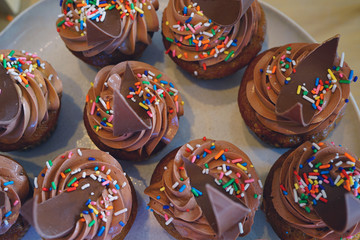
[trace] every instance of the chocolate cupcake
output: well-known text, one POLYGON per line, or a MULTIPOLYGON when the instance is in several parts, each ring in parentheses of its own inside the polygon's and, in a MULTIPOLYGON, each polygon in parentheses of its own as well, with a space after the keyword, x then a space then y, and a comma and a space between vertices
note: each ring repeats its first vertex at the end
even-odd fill
POLYGON ((108 154, 98 150, 84 149, 73 149, 57 157, 54 160, 46 162, 46 166, 34 180, 35 184, 34 196, 33 201, 25 211, 24 215, 32 219, 32 224, 40 236, 44 239, 124 239, 134 221, 137 210, 137 204, 135 192, 130 180, 123 171, 118 161, 108 154))
POLYGON ((179 117, 183 115, 183 103, 180 95, 169 77, 152 66, 141 62, 129 61, 113 66, 108 66, 99 71, 95 78, 94 84, 90 89, 88 93, 84 110, 84 123, 90 138, 98 148, 109 153, 118 159, 135 161, 144 160, 153 153, 161 149, 173 139, 179 127, 179 117))
POLYGON ((194 140, 171 152, 160 161, 153 173, 149 187, 145 189, 145 193, 150 197, 149 207, 153 212, 159 223, 176 239, 235 239, 239 236, 244 236, 249 233, 254 220, 255 213, 258 208, 262 191, 262 185, 248 156, 234 145, 224 141, 216 141, 204 138, 198 140, 194 140))
POLYGON ((360 239, 360 190, 359 186, 360 172, 360 163, 357 157, 345 148, 328 143, 317 143, 305 142, 301 146, 282 155, 275 163, 271 169, 265 183, 263 204, 267 219, 281 239, 294 239, 298 240, 307 239, 324 239, 328 240, 343 239, 360 239))
POLYGON ((313 43, 294 43, 267 50, 252 61, 245 73, 239 90, 238 101, 240 112, 247 126, 263 141, 276 147, 292 147, 297 146, 305 141, 320 141, 326 138, 335 127, 342 117, 349 99, 350 89, 350 83, 358 80, 349 66, 344 62, 344 58, 338 57, 336 53, 339 39, 338 35, 321 44, 313 43))
POLYGON ((56 72, 50 64, 40 58, 35 54, 28 53, 24 51, 10 50, 0 50, 0 60, 2 64, 0 68, 0 151, 4 152, 18 150, 32 147, 47 139, 53 131, 55 129, 60 110, 60 103, 62 92, 62 82, 58 77, 56 72))
POLYGON ((0 238, 3 239, 15 239, 13 240, 21 239, 30 227, 29 223, 23 219, 19 212, 21 207, 27 199, 31 198, 32 193, 32 189, 25 171, 22 166, 12 159, 6 156, 0 155, 0 217, 1 215, 0 224, 0 238))
POLYGON ((156 12, 159 6, 158 0, 131 1, 129 0, 84 1, 80 0, 70 1, 65 1, 61 0, 60 3, 62 13, 59 17, 56 23, 59 34, 68 49, 77 57, 86 63, 100 68, 109 65, 118 63, 122 61, 139 59, 146 47, 151 44, 151 39, 154 32, 158 31, 159 23, 156 12))
POLYGON ((257 54, 261 50, 264 39, 266 26, 266 22, 264 13, 259 3, 255 0, 230 0, 225 3, 221 0, 208 1, 206 0, 170 0, 167 7, 164 12, 162 22, 162 28, 163 40, 166 52, 176 64, 189 73, 198 78, 207 79, 223 78, 234 73, 248 64, 257 54))

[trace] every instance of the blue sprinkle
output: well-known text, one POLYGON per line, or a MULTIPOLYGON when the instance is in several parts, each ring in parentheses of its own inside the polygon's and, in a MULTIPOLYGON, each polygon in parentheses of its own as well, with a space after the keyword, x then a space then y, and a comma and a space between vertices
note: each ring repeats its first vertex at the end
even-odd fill
POLYGON ((193 187, 191 188, 196 191, 200 196, 204 194, 203 193, 197 189, 193 187))
POLYGON ((143 17, 145 15, 141 13, 140 16, 141 17, 143 17))
POLYGON ((3 183, 4 186, 6 186, 14 184, 14 181, 11 181, 3 183))
POLYGON ((342 171, 344 169, 341 167, 339 167, 338 170, 342 171))
POLYGON ((187 14, 187 9, 188 11, 187 7, 184 7, 184 11, 183 9, 184 14, 187 14))
POLYGON ((283 191, 284 196, 285 195, 288 195, 288 192, 287 191, 283 191))
POLYGON ((288 62, 292 62, 293 61, 289 58, 287 57, 284 59, 288 62))
POLYGON ((170 87, 174 88, 173 82, 172 84, 171 82, 169 83, 170 87))
POLYGON ((12 211, 10 211, 5 214, 5 218, 9 217, 12 213, 12 211))
POLYGON ((52 187, 51 188, 50 186, 49 191, 52 191, 52 187))
POLYGON ((203 158, 205 158, 207 154, 205 151, 203 154, 203 158))
POLYGON ((129 87, 129 89, 131 92, 135 92, 135 89, 131 87, 129 87))
POLYGON ((120 188, 118 184, 116 184, 115 187, 118 191, 120 188))
POLYGON ((93 169, 96 171, 100 168, 97 166, 93 169))
POLYGON ((287 80, 285 80, 285 84, 288 84, 290 82, 287 80))
POLYGON ((22 67, 19 67, 17 68, 20 73, 24 72, 23 71, 21 68, 22 67))
POLYGON ((345 102, 348 103, 349 101, 349 99, 345 99, 345 102))
POLYGON ((263 73, 263 69, 260 69, 260 73, 263 73))
POLYGON ((96 115, 99 116, 100 116, 100 112, 97 112, 96 115))
POLYGON ((184 191, 186 187, 185 183, 184 186, 183 184, 179 190, 180 193, 184 191))
POLYGON ((38 58, 36 61, 38 66, 42 65, 41 64, 38 58))
POLYGON ((329 165, 331 166, 327 169, 332 170, 333 169, 333 165, 329 165))
POLYGON ((156 85, 153 85, 153 88, 156 92, 157 88, 156 85))
POLYGON ((358 76, 355 76, 353 82, 356 82, 358 80, 358 76))
POLYGON ((149 105, 151 104, 149 100, 150 99, 146 99, 146 104, 149 105))
POLYGON ((168 82, 166 81, 161 80, 160 83, 164 84, 168 84, 168 82))
POLYGON ((324 175, 327 174, 331 173, 328 171, 321 171, 320 173, 324 175))
POLYGON ((165 210, 170 208, 170 206, 166 205, 165 206, 164 204, 163 209, 165 209, 165 210))
POLYGON ((324 180, 324 178, 320 176, 316 176, 318 177, 318 180, 324 180))
POLYGON ((60 7, 62 7, 63 1, 64 0, 60 0, 60 7))
POLYGON ((88 213, 89 215, 89 212, 84 210, 82 213, 87 215, 88 213))
POLYGON ((222 156, 221 156, 223 161, 226 161, 226 157, 223 153, 222 156))
POLYGON ((146 95, 147 97, 151 97, 151 96, 148 92, 146 95))
POLYGON ((86 206, 90 204, 91 203, 91 199, 88 199, 86 203, 85 204, 86 206))
POLYGON ((332 69, 335 70, 336 70, 336 66, 333 66, 332 69))
POLYGON ((245 162, 241 164, 241 165, 246 167, 247 165, 247 163, 245 162))
POLYGON ((328 179, 328 181, 329 181, 331 186, 335 186, 334 182, 330 176, 328 179))
POLYGON ((316 199, 313 199, 313 205, 317 205, 317 203, 316 199))
POLYGON ((95 20, 97 18, 102 14, 99 13, 97 14, 91 18, 91 20, 95 20))
POLYGON ((212 23, 212 21, 213 20, 209 19, 209 23, 212 23))
POLYGON ((148 71, 146 70, 145 69, 144 73, 147 77, 148 75, 148 71))
POLYGON ((234 42, 232 42, 231 46, 236 46, 238 45, 234 42))
POLYGON ((89 209, 89 212, 92 213, 95 211, 93 209, 89 209))
POLYGON ((92 157, 89 157, 88 160, 90 161, 94 161, 96 159, 92 157))
POLYGON ((105 226, 102 226, 99 231, 97 235, 97 236, 101 237, 99 236, 103 236, 101 235, 103 234, 105 230, 105 226))
POLYGON ((106 128, 107 124, 105 122, 101 121, 101 123, 100 121, 101 125, 105 126, 106 128))
POLYGON ((226 166, 226 170, 230 170, 230 167, 228 166, 226 166))
POLYGON ((313 156, 307 160, 308 163, 314 160, 315 160, 315 156, 313 156))
POLYGON ((125 225, 126 224, 122 221, 120 221, 119 223, 123 228, 125 225))
POLYGON ((150 208, 150 206, 146 206, 146 209, 149 210, 150 208))
POLYGON ((105 179, 101 179, 101 182, 105 182, 105 179))
POLYGON ((159 196, 155 197, 159 200, 161 197, 159 196))
POLYGON ((354 72, 352 69, 349 74, 348 80, 350 80, 351 81, 353 77, 354 72))
POLYGON ((185 22, 186 24, 191 22, 192 21, 192 17, 189 17, 185 22))
POLYGON ((13 61, 17 60, 17 58, 13 57, 11 57, 10 60, 13 61))
POLYGON ((325 190, 324 186, 320 184, 319 187, 321 190, 325 190))
POLYGON ((195 158, 200 159, 200 155, 199 154, 195 156, 197 157, 195 158))
POLYGON ((318 86, 319 82, 319 80, 321 79, 317 78, 316 77, 315 86, 318 86))
POLYGON ((309 190, 312 189, 312 184, 309 183, 308 188, 309 190))
POLYGON ((199 38, 200 41, 203 40, 204 37, 202 36, 200 37, 199 38))
POLYGON ((301 165, 300 163, 299 168, 302 169, 303 167, 302 163, 301 165))
POLYGON ((215 145, 213 145, 209 148, 212 150, 214 150, 216 148, 215 145))

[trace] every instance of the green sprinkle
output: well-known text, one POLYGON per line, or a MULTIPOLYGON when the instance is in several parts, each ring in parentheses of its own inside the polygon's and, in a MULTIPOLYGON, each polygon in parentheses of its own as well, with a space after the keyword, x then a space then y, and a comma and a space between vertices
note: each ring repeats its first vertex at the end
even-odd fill
POLYGON ((48 162, 50 166, 50 167, 54 165, 53 164, 51 160, 48 161, 48 162))
POLYGON ((309 197, 308 195, 305 195, 304 198, 305 199, 307 200, 309 197))
POLYGON ((339 80, 339 84, 340 83, 350 84, 352 82, 349 80, 339 80))
POLYGON ((224 189, 233 183, 235 180, 233 177, 232 179, 228 181, 228 182, 223 185, 223 187, 224 189))
POLYGON ((95 102, 98 103, 99 101, 100 96, 97 96, 95 102))
POLYGON ((107 118, 105 117, 101 120, 103 121, 107 121, 107 118))
POLYGON ((67 185, 69 188, 77 179, 75 176, 67 185))
POLYGON ((257 199, 258 195, 256 194, 254 194, 254 198, 257 199))
POLYGON ((66 22, 64 21, 66 20, 64 20, 60 21, 57 25, 59 27, 66 22))
POLYGON ((64 171, 64 173, 68 173, 72 170, 70 169, 71 168, 67 169, 64 171))
POLYGON ((310 209, 307 205, 305 208, 306 212, 310 213, 310 209))
POLYGON ((3 59, 3 67, 6 68, 7 67, 7 63, 5 59, 3 59))
POLYGON ((315 154, 318 150, 317 149, 313 149, 313 151, 315 154))
POLYGON ((307 203, 307 200, 299 200, 299 202, 300 204, 305 203, 307 203))
POLYGON ((29 86, 29 84, 26 84, 25 87, 28 88, 29 86))
POLYGON ((318 168, 323 164, 320 162, 316 164, 315 167, 316 168, 318 168))
POLYGON ((209 168, 208 163, 206 163, 204 164, 206 168, 209 168))
POLYGON ((93 126, 95 130, 97 127, 97 125, 96 125, 93 126))
POLYGON ((192 187, 191 191, 195 196, 196 197, 200 196, 199 195, 192 187))
POLYGON ((162 74, 160 74, 155 77, 158 79, 160 79, 162 76, 162 74))
MULTIPOLYGON (((216 35, 216 33, 214 29, 211 29, 212 34, 215 35, 216 35)), ((225 38, 225 37, 221 37, 221 38, 218 39, 220 40, 224 40, 225 38), (222 38, 223 38, 224 39, 222 39, 222 38)))
POLYGON ((304 91, 303 94, 303 95, 307 96, 305 95, 308 95, 308 91, 304 91))
POLYGON ((9 55, 11 58, 15 52, 16 51, 12 50, 9 55))
POLYGON ((302 199, 304 199, 305 198, 305 194, 303 192, 300 197, 302 199))
POLYGON ((220 179, 217 181, 220 183, 224 182, 220 179))
POLYGON ((150 84, 150 82, 148 81, 142 81, 143 84, 150 84))
POLYGON ((329 85, 324 85, 325 88, 329 88, 329 85))
POLYGON ((184 179, 182 178, 179 179, 182 181, 184 181, 184 179))
POLYGON ((168 37, 165 38, 168 40, 168 41, 173 43, 174 41, 174 40, 168 37))
POLYGON ((286 64, 285 67, 285 69, 289 69, 289 64, 286 64))
POLYGON ((56 190, 56 186, 54 182, 52 182, 51 185, 52 185, 52 189, 55 190, 56 190))
POLYGON ((233 184, 235 192, 236 191, 238 191, 239 190, 237 184, 234 182, 233 184))
POLYGON ((292 48, 291 47, 287 47, 286 50, 290 51, 292 48))
POLYGON ((113 5, 109 7, 108 10, 113 10, 111 9, 115 8, 115 5, 113 5))
POLYGON ((95 220, 93 220, 87 225, 90 227, 91 227, 95 224, 95 220))
POLYGON ((130 6, 133 11, 134 8, 134 4, 132 3, 131 2, 130 6))
MULTIPOLYGON (((225 37, 220 37, 219 40, 225 40, 225 37)), ((212 28, 212 30, 213 30, 213 29, 212 28)))
POLYGON ((169 92, 169 95, 172 96, 175 94, 173 92, 169 92))
POLYGON ((340 70, 340 66, 338 66, 337 68, 336 66, 336 71, 339 71, 340 70))
POLYGON ((111 111, 106 111, 107 114, 111 113, 109 112, 111 111))
POLYGON ((280 60, 280 64, 283 64, 285 62, 281 61, 280 60))
POLYGON ((323 104, 323 100, 320 100, 320 104, 323 104))
POLYGON ((230 57, 234 54, 234 51, 231 51, 227 56, 225 59, 225 61, 228 61, 230 57))

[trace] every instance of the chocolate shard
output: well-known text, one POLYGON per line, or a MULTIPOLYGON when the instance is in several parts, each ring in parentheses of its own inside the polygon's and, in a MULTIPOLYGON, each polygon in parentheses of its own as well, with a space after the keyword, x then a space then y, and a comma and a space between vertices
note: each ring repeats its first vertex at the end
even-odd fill
POLYGON ((196 198, 196 200, 208 222, 215 232, 216 232, 219 239, 234 239, 239 235, 240 231, 237 224, 251 211, 245 206, 234 196, 226 193, 224 189, 219 187, 215 182, 213 177, 207 174, 203 174, 201 168, 195 164, 191 163, 186 157, 182 157, 187 175, 190 180, 191 187, 205 194, 196 198))
MULTIPOLYGON (((79 184, 80 188, 86 184, 90 183, 90 186, 84 190, 78 189, 71 192, 64 191, 58 195, 38 204, 38 197, 36 194, 33 203, 32 222, 37 232, 42 238, 49 239, 59 238, 69 234, 76 224, 80 217, 81 212, 87 209, 86 202, 90 199, 93 201, 97 201, 104 189, 99 182, 88 179, 81 180, 79 184), (95 193, 92 196, 91 193, 95 193)), ((23 206, 26 207, 28 203, 23 206)))
POLYGON ((313 99, 311 91, 315 86, 316 77, 322 80, 327 80, 328 69, 332 68, 336 55, 339 39, 339 35, 337 35, 326 41, 316 48, 300 62, 296 65, 296 73, 290 74, 291 81, 283 86, 280 91, 275 108, 275 113, 280 117, 291 120, 303 126, 308 126, 315 115, 319 110, 313 108, 311 103, 303 97, 303 93, 296 94, 298 86, 305 84, 305 86, 309 91, 307 97, 313 99))
POLYGON ((131 68, 128 63, 127 63, 125 72, 122 79, 120 89, 114 89, 113 104, 114 117, 113 120, 113 136, 120 136, 127 133, 132 133, 152 128, 150 117, 146 113, 146 111, 139 106, 139 99, 135 103, 126 99, 123 95, 128 95, 129 87, 133 87, 134 83, 138 81, 135 76, 131 68))
POLYGON ((15 86, 14 82, 8 74, 6 74, 6 69, 4 69, 1 65, 0 70, 0 92, 0 130, 3 125, 7 125, 11 122, 12 122, 15 117, 19 115, 21 111, 21 107, 20 98, 15 86))
POLYGON ((86 30, 87 34, 86 34, 89 46, 90 45, 96 45, 104 41, 108 40, 112 38, 117 38, 120 36, 121 32, 121 23, 120 16, 117 10, 113 9, 114 10, 106 11, 106 16, 104 22, 100 22, 102 21, 96 22, 96 20, 89 20, 85 23, 87 24, 86 30))
POLYGON ((328 227, 341 234, 345 233, 356 225, 360 222, 360 200, 354 197, 352 193, 346 192, 344 193, 345 190, 333 187, 327 187, 326 190, 328 197, 328 201, 326 204, 318 203, 314 208, 317 214, 318 214, 328 227))
POLYGON ((255 0, 194 0, 194 2, 198 4, 203 12, 205 16, 212 20, 216 24, 222 26, 228 26, 232 25, 238 21, 246 12, 253 2, 255 0))
POLYGON ((5 206, 6 194, 5 192, 1 191, 0 192, 0 210, 5 206))

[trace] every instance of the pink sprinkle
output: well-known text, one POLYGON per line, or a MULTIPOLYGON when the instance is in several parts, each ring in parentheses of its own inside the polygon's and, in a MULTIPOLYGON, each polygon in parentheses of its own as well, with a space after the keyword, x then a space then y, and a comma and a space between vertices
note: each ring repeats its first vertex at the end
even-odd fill
POLYGON ((269 91, 271 89, 269 85, 267 88, 269 91))
POLYGON ((13 205, 14 206, 16 206, 19 202, 20 201, 16 200, 13 205))
POLYGON ((191 32, 195 34, 196 32, 194 28, 188 23, 187 25, 188 27, 191 31, 191 32))
POLYGON ((104 164, 101 168, 101 171, 104 171, 105 170, 105 166, 104 164))
POLYGON ((224 172, 221 172, 219 178, 220 179, 222 179, 224 175, 224 172))
POLYGON ((106 211, 106 216, 110 216, 110 212, 108 211, 106 211))
POLYGON ((183 40, 183 36, 181 36, 179 40, 181 43, 183 40))
POLYGON ((320 90, 321 85, 319 83, 318 87, 317 85, 316 94, 318 94, 320 90))
MULTIPOLYGON (((95 200, 94 202, 93 200, 90 204, 93 206, 97 205, 96 204, 95 200)), ((103 200, 102 199, 101 204, 103 204, 103 200)))
POLYGON ((25 60, 26 62, 26 57, 19 57, 20 60, 25 60))
POLYGON ((113 187, 112 192, 115 194, 117 194, 117 190, 114 188, 113 187))
POLYGON ((93 103, 90 114, 93 115, 95 110, 95 107, 96 105, 94 101, 93 103))
POLYGON ((67 22, 63 23, 68 27, 71 27, 71 25, 67 22))
POLYGON ((38 55, 34 54, 31 56, 34 58, 38 57, 38 55))
POLYGON ((238 178, 241 178, 241 174, 237 172, 236 175, 238 178))
POLYGON ((147 113, 151 119, 153 117, 152 113, 149 111, 147 111, 147 113))
POLYGON ((356 169, 354 172, 355 175, 360 175, 360 174, 356 169))
POLYGON ((108 118, 108 122, 110 122, 110 124, 113 119, 113 115, 110 115, 109 120, 108 118))
POLYGON ((322 111, 322 108, 319 106, 317 106, 317 109, 320 111, 322 111))
POLYGON ((236 159, 232 160, 232 163, 237 163, 242 161, 242 158, 238 158, 240 159, 236 159))
POLYGON ((250 183, 254 182, 254 179, 249 179, 244 181, 246 182, 244 183, 250 183))
POLYGON ((2 91, 0 88, 0 93, 1 95, 2 91))
POLYGON ((315 194, 311 194, 312 197, 315 198, 316 198, 316 195, 315 194))
POLYGON ((143 76, 139 73, 138 72, 137 77, 141 78, 143 76))
POLYGON ((166 214, 164 214, 165 221, 169 220, 168 219, 168 215, 166 214))
POLYGON ((32 73, 27 72, 27 76, 34 78, 36 76, 32 74, 30 74, 32 73))
POLYGON ((176 55, 176 54, 175 50, 172 50, 172 57, 175 57, 176 55))
POLYGON ((191 162, 194 163, 196 159, 196 158, 195 154, 192 158, 191 162))
POLYGON ((176 109, 178 113, 179 111, 179 105, 177 100, 175 103, 176 105, 176 109))
POLYGON ((354 192, 354 196, 357 197, 358 196, 358 192, 355 188, 353 191, 354 192))
POLYGON ((228 35, 224 41, 225 46, 228 42, 229 40, 229 39, 228 35))
POLYGON ((284 54, 281 58, 281 60, 284 60, 286 56, 284 54))
POLYGON ((328 184, 329 184, 329 181, 326 179, 323 180, 323 181, 328 184))
POLYGON ((341 72, 339 75, 342 79, 343 75, 341 72))
POLYGON ((181 28, 181 31, 184 31, 185 27, 183 25, 181 28))
POLYGON ((102 186, 104 186, 110 183, 110 181, 108 180, 104 182, 103 181, 102 186))
POLYGON ((69 152, 68 156, 69 160, 72 156, 74 154, 71 152, 69 152))

